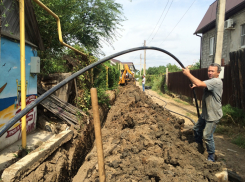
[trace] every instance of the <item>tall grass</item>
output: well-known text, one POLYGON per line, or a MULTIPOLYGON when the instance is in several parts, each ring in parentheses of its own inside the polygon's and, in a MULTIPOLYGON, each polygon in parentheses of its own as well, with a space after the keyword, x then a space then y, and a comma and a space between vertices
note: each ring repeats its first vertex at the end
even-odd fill
POLYGON ((245 126, 245 112, 241 109, 234 107, 233 107, 229 104, 227 105, 226 105, 222 107, 223 115, 222 119, 220 120, 222 121, 221 124, 232 124, 240 126, 245 126))

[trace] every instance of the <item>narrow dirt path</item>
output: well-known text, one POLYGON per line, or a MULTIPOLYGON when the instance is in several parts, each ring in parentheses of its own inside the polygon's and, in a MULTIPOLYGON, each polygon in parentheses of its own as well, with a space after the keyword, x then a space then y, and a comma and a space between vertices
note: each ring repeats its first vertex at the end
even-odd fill
MULTIPOLYGON (((244 153, 245 155, 245 150, 235 145, 230 142, 229 138, 226 137, 221 135, 215 134, 214 138, 215 140, 216 149, 217 161, 225 163, 228 169, 235 172, 240 175, 243 179, 245 182, 245 160, 244 153)), ((152 90, 145 90, 146 95, 151 95, 156 96, 156 97, 152 97, 152 100, 162 106, 166 105, 166 108, 173 111, 187 116, 194 120, 196 123, 197 119, 196 108, 192 105, 180 102, 175 101, 174 99, 167 95, 161 96, 156 92, 152 90), (166 103, 156 98, 157 96, 158 97, 163 100, 167 102, 167 106, 166 103)), ((188 129, 193 127, 193 125, 191 121, 184 117, 176 115, 178 114, 170 113, 175 115, 180 118, 185 120, 185 128, 188 129)), ((137 85, 138 86, 142 89, 142 87, 138 85, 138 82, 137 85)))

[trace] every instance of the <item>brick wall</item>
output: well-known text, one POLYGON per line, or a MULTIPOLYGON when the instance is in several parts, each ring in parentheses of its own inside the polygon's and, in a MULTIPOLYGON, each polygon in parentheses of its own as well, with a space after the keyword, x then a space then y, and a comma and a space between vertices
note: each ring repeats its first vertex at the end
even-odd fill
MULTIPOLYGON (((202 43, 202 55, 201 68, 206 68, 212 63, 214 59, 214 55, 210 55, 209 49, 210 39, 211 37, 215 37, 216 31, 215 27, 214 29, 211 30, 203 34, 202 43)), ((225 30, 224 32, 223 47, 222 53, 222 57, 224 60, 225 64, 228 64, 230 60, 229 58, 230 42, 230 34, 229 30, 225 30)), ((215 51, 215 46, 214 48, 214 53, 215 51)))

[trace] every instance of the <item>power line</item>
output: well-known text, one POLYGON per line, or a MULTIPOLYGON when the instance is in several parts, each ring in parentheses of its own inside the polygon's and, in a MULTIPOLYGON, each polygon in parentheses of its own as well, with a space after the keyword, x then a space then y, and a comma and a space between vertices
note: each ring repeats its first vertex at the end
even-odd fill
MULTIPOLYGON (((168 35, 168 36, 166 36, 162 43, 157 46, 159 47, 173 31, 177 26, 183 18, 185 15, 189 10, 192 6, 196 0, 194 0, 190 6, 187 10, 183 15, 180 20, 179 20, 175 26, 168 35)), ((149 56, 152 55, 151 53, 149 56)))
POLYGON ((151 41, 150 39, 149 45, 155 37, 159 30, 166 16, 167 15, 170 8, 173 2, 173 0, 172 1, 163 19, 157 31, 153 37, 151 41))
POLYGON ((166 8, 169 2, 169 0, 168 1, 165 7, 164 8, 164 9, 160 17, 153 30, 150 35, 147 39, 148 40, 151 36, 157 26, 157 25, 159 22, 162 16, 163 15, 166 8))
MULTIPOLYGON (((197 0, 194 0, 190 6, 181 18, 170 32, 168 35, 168 37, 167 35, 163 41, 164 42, 173 31, 184 17, 189 10, 195 2, 197 0)), ((159 47, 161 45, 160 43, 159 47)))

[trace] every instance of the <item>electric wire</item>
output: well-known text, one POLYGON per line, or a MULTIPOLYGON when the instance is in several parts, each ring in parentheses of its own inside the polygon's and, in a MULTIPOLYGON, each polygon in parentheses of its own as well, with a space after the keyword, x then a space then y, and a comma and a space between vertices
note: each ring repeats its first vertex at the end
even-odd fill
POLYGON ((150 44, 155 37, 159 30, 166 17, 173 2, 173 0, 172 0, 170 6, 169 6, 167 11, 158 29, 149 43, 150 44))
POLYGON ((161 18, 164 13, 167 6, 169 2, 169 0, 168 1, 165 7, 164 8, 164 9, 160 17, 153 30, 150 35, 147 39, 147 41, 148 41, 154 31, 158 24, 161 18))
POLYGON ((161 44, 159 46, 166 40, 173 31, 181 21, 187 13, 192 6, 196 1, 197 0, 194 0, 187 10, 183 15, 181 18, 170 32, 165 38, 161 44))
MULTIPOLYGON (((181 18, 174 27, 168 35, 167 37, 166 36, 162 43, 161 43, 157 46, 160 46, 173 31, 177 26, 186 14, 195 2, 197 0, 194 0, 187 10, 182 16, 181 18)), ((147 56, 149 56, 153 54, 152 52, 150 55, 147 56)))

